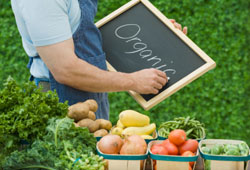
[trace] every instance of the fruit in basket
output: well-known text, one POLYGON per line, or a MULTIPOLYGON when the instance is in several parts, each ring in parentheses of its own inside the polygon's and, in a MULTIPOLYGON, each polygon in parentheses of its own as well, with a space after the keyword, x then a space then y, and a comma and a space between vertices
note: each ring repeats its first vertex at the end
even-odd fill
POLYGON ((179 150, 180 154, 182 154, 187 151, 190 151, 194 153, 196 152, 198 147, 198 143, 197 141, 193 139, 190 139, 186 141, 180 146, 179 145, 179 150))
POLYGON ((180 129, 176 129, 172 131, 171 131, 168 137, 169 141, 174 144, 178 146, 182 145, 186 140, 186 134, 184 130, 180 129))
POLYGON ((178 152, 178 147, 172 143, 168 140, 165 140, 162 144, 162 146, 166 148, 167 149, 168 155, 178 155, 179 151, 178 152))
POLYGON ((151 150, 152 154, 167 155, 168 155, 168 152, 166 148, 160 144, 156 144, 152 146, 150 150, 151 150))
POLYGON ((120 154, 123 155, 136 155, 145 154, 147 149, 147 145, 144 139, 138 135, 134 135, 130 136, 126 138, 125 137, 125 141, 120 151, 120 154))
MULTIPOLYGON (((187 157, 191 157, 196 155, 192 152, 190 151, 185 151, 185 152, 180 155, 182 156, 187 157)), ((192 168, 194 164, 194 162, 189 162, 189 164, 192 168)))
POLYGON ((98 147, 101 152, 107 154, 118 154, 120 152, 121 148, 123 145, 123 141, 120 136, 116 135, 108 134, 110 135, 107 135, 101 138, 99 142, 98 143, 98 147))
POLYGON ((122 124, 127 127, 139 127, 146 126, 150 124, 150 118, 147 116, 138 112, 131 110, 124 110, 126 111, 122 111, 119 115, 119 119, 122 124))
POLYGON ((152 123, 152 124, 142 127, 128 127, 123 130, 122 135, 126 136, 129 135, 135 135, 133 134, 140 135, 149 135, 153 133, 155 131, 156 127, 155 123, 152 123))

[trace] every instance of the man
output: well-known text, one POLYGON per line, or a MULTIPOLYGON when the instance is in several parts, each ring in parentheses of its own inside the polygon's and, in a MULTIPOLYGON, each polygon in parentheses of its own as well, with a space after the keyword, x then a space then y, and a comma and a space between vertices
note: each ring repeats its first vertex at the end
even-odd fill
MULTIPOLYGON (((99 30, 95 27, 94 20, 97 8, 97 0, 11 0, 12 6, 15 16, 17 25, 22 38, 23 46, 27 54, 31 57, 29 65, 31 75, 37 84, 44 82, 49 82, 50 90, 56 90, 61 102, 68 100, 69 105, 89 99, 95 99, 100 107, 96 113, 97 118, 109 119, 109 106, 106 92, 126 91, 131 90, 143 94, 157 94, 160 89, 167 83, 167 77, 164 72, 154 69, 146 69, 132 73, 108 72, 105 60, 105 55, 102 48, 101 36, 99 30)), ((173 20, 171 20, 178 29, 182 30, 180 25, 173 20)), ((183 30, 184 33, 188 32, 186 27, 183 30)))

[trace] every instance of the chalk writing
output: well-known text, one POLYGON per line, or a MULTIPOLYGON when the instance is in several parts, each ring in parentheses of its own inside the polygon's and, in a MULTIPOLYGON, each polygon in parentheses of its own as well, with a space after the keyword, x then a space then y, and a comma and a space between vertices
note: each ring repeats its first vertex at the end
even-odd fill
MULTIPOLYGON (((152 67, 156 69, 160 70, 164 72, 170 77, 170 75, 166 73, 169 72, 175 75, 176 71, 177 70, 170 68, 167 67, 169 66, 165 63, 163 63, 161 58, 155 55, 153 55, 153 51, 149 48, 148 49, 148 45, 142 41, 142 39, 138 37, 139 34, 141 30, 141 27, 137 24, 125 24, 116 28, 115 32, 115 36, 120 39, 125 40, 126 43, 128 43, 132 44, 133 50, 134 51, 127 51, 123 53, 128 54, 133 54, 138 53, 141 59, 144 59, 149 62, 152 63, 152 67), (126 35, 124 34, 125 35, 122 34, 126 32, 126 35), (128 32, 129 32, 130 35, 127 35, 128 32), (129 28, 129 31, 124 31, 127 30, 128 30, 129 28)), ((173 64, 174 62, 172 61, 168 64, 173 64)))

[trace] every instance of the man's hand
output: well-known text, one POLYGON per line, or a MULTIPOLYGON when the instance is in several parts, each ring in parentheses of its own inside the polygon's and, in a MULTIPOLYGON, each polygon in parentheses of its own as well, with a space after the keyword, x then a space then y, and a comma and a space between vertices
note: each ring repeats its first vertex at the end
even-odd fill
POLYGON ((180 30, 186 35, 187 35, 187 27, 185 26, 182 30, 182 28, 181 24, 178 23, 174 20, 176 19, 171 19, 170 18, 171 24, 172 22, 175 27, 176 28, 180 30))
POLYGON ((166 74, 163 72, 153 68, 151 69, 146 69, 131 73, 131 75, 133 82, 132 86, 132 90, 141 94, 157 94, 162 87, 166 84, 168 80, 166 74))

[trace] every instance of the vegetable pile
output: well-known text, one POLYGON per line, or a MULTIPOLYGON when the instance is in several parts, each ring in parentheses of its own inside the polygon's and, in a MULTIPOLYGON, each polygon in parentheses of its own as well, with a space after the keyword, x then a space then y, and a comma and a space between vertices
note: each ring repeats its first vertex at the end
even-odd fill
POLYGON ((147 139, 153 139, 152 133, 156 130, 156 126, 155 123, 151 123, 150 125, 150 118, 147 116, 137 112, 133 110, 124 110, 126 111, 122 111, 119 115, 119 120, 117 121, 117 125, 111 129, 111 134, 118 135, 122 137, 124 137, 134 135, 140 135, 142 138, 147 139))
POLYGON ((98 148, 102 153, 107 154, 112 154, 131 155, 141 155, 146 153, 147 149, 147 145, 144 139, 138 135, 133 135, 126 137, 124 141, 122 139, 120 136, 116 135, 109 134, 101 138, 101 139, 98 143, 98 148))
POLYGON ((247 156, 249 154, 249 150, 247 144, 244 142, 239 143, 241 144, 216 144, 211 147, 212 148, 206 147, 205 143, 201 148, 202 152, 206 154, 216 155, 231 156, 247 156))
POLYGON ((40 138, 45 135, 45 130, 46 124, 49 118, 59 116, 57 117, 62 117, 66 115, 68 107, 67 103, 59 103, 58 97, 56 93, 51 91, 45 93, 36 87, 33 83, 29 82, 22 85, 18 85, 15 80, 9 77, 4 84, 4 88, 0 92, 0 147, 1 149, 0 154, 0 158, 2 161, 4 157, 8 155, 13 151, 19 149, 20 145, 20 140, 28 141, 29 142, 34 141, 37 137, 40 138))
POLYGON ((96 101, 92 99, 89 99, 84 102, 80 102, 70 106, 68 109, 68 114, 66 115, 70 118, 74 119, 76 128, 77 127, 87 127, 91 133, 94 133, 94 136, 97 137, 101 137, 107 135, 109 130, 112 128, 112 125, 110 121, 103 119, 96 119, 96 117, 95 113, 98 109, 98 105, 96 101))
POLYGON ((201 123, 193 118, 188 117, 184 118, 185 117, 178 117, 180 118, 176 118, 172 121, 169 121, 162 123, 161 124, 158 131, 160 137, 161 136, 167 138, 168 138, 169 133, 173 130, 178 129, 182 129, 186 132, 187 138, 192 139, 203 139, 205 136, 205 131, 204 124, 201 123))
MULTIPOLYGON (((178 129, 174 129, 176 130, 171 131, 168 137, 170 137, 161 143, 157 143, 152 145, 150 149, 150 150, 152 154, 167 155, 178 155, 186 157, 193 156, 197 153, 198 146, 198 142, 196 140, 192 139, 190 139, 186 140, 186 134, 184 130, 178 129)), ((194 162, 189 162, 189 169, 192 169, 194 162)), ((154 161, 153 164, 154 169, 156 169, 157 163, 158 162, 154 161)))
POLYGON ((10 156, 5 159, 5 162, 3 167, 5 170, 24 169, 30 168, 35 169, 62 170, 66 169, 69 170, 104 170, 104 165, 103 158, 93 154, 96 149, 96 140, 92 133, 91 135, 87 128, 76 128, 74 124, 72 119, 68 118, 59 119, 51 118, 46 129, 47 133, 42 139, 38 139, 34 141, 30 148, 20 151, 14 151, 10 156))

